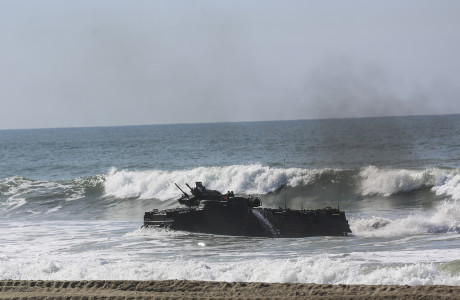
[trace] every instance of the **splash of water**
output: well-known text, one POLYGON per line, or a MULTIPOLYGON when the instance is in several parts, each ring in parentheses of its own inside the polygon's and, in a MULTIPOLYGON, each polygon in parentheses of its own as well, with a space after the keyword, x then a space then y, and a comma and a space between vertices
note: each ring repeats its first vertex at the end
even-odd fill
POLYGON ((251 209, 252 212, 255 217, 262 223, 265 228, 269 230, 273 237, 280 237, 280 235, 270 222, 260 211, 255 209, 251 209))

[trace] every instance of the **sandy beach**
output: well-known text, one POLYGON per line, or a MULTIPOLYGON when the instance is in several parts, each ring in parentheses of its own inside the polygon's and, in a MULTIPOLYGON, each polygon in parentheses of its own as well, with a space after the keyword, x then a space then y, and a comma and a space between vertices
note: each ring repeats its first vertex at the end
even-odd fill
POLYGON ((460 287, 456 286, 394 286, 372 285, 338 285, 316 284, 262 283, 187 281, 181 280, 149 281, 37 281, 3 280, 0 284, 0 299, 147 299, 214 299, 218 298, 229 299, 300 299, 304 298, 313 299, 460 299, 460 287))

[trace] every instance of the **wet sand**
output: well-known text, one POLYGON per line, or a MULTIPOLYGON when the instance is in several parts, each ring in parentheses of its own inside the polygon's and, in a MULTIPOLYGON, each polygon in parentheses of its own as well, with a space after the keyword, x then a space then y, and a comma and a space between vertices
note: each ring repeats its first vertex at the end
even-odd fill
POLYGON ((157 281, 34 281, 2 280, 0 284, 0 299, 147 299, 272 299, 300 299, 304 298, 313 299, 460 299, 460 286, 387 286, 304 284, 274 283, 212 282, 175 280, 157 281))

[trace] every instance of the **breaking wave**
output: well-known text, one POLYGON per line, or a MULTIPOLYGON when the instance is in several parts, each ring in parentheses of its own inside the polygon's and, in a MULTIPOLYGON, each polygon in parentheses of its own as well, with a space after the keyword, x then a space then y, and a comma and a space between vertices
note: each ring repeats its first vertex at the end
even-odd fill
MULTIPOLYGON (((184 191, 188 191, 186 183, 193 185, 195 181, 202 181, 208 188, 218 190, 222 192, 233 191, 238 194, 253 194, 264 195, 279 192, 282 187, 287 186, 294 198, 301 191, 307 191, 311 197, 323 201, 327 195, 336 199, 339 185, 342 199, 357 201, 371 197, 392 198, 393 195, 401 194, 397 201, 405 201, 404 193, 424 191, 423 197, 428 197, 428 202, 434 203, 443 199, 460 200, 460 170, 435 168, 420 170, 379 168, 374 166, 353 170, 322 169, 281 168, 253 164, 194 168, 186 170, 121 170, 113 168, 106 173, 88 177, 53 181, 34 180, 18 176, 0 179, 0 202, 1 214, 11 215, 25 212, 29 215, 40 214, 50 214, 66 210, 67 214, 73 209, 82 210, 91 208, 93 214, 108 207, 130 210, 129 205, 141 206, 152 200, 163 202, 167 206, 172 205, 170 200, 177 198, 181 193, 173 183, 177 183, 184 191)), ((276 206, 277 197, 275 193, 273 205, 276 206)))
POLYGON ((460 233, 460 201, 454 200, 446 200, 438 204, 432 211, 424 212, 414 213, 399 219, 391 219, 378 216, 374 216, 365 218, 355 217, 350 220, 350 226, 355 236, 372 236, 376 237, 395 236, 402 236, 424 234, 453 233, 460 233))
POLYGON ((451 196, 453 199, 460 200, 460 174, 456 173, 452 173, 454 174, 447 174, 443 175, 442 180, 439 184, 433 187, 432 190, 438 195, 444 195, 451 196))
POLYGON ((454 199, 460 199, 460 173, 458 169, 439 169, 435 168, 422 170, 396 169, 381 169, 374 166, 370 166, 359 170, 338 170, 332 169, 272 168, 258 164, 252 165, 239 165, 216 167, 202 167, 189 170, 167 171, 158 170, 138 171, 121 170, 113 169, 109 171, 104 185, 106 195, 118 198, 153 198, 161 200, 166 200, 177 196, 178 192, 173 183, 177 183, 184 188, 186 183, 201 181, 209 188, 224 191, 231 190, 238 193, 263 195, 274 191, 286 185, 293 187, 312 184, 321 185, 326 189, 331 188, 338 182, 350 189, 347 194, 359 194, 363 196, 378 195, 387 197, 395 194, 430 188, 438 195, 450 196, 454 199))
POLYGON ((297 186, 301 184, 307 184, 311 182, 319 175, 326 172, 334 172, 328 169, 322 170, 312 170, 297 168, 279 169, 281 168, 272 168, 258 164, 253 165, 238 165, 218 167, 202 167, 189 170, 169 171, 156 170, 140 171, 133 171, 113 169, 109 171, 105 183, 105 191, 106 195, 121 198, 139 198, 167 200, 178 196, 178 190, 173 183, 176 183, 186 189, 186 183, 192 184, 196 181, 201 181, 207 188, 223 191, 231 190, 236 193, 251 194, 266 194, 274 191, 287 184, 289 186, 297 186))
POLYGON ((408 192, 422 188, 432 188, 439 195, 443 194, 453 196, 460 199, 460 176, 457 169, 436 169, 436 168, 421 170, 397 169, 381 169, 374 166, 369 166, 358 172, 361 179, 361 192, 363 196, 377 194, 387 196, 403 192, 408 192), (452 181, 453 176, 456 180, 452 181))

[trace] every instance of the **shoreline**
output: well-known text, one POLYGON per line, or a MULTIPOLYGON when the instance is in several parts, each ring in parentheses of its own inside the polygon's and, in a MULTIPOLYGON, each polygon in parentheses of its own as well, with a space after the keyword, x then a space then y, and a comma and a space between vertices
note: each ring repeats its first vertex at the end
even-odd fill
POLYGON ((73 299, 160 299, 220 298, 232 299, 299 299, 303 298, 314 299, 438 299, 458 299, 460 294, 460 286, 426 285, 415 286, 383 285, 348 285, 285 283, 237 282, 226 282, 179 280, 149 281, 117 280, 72 281, 40 280, 0 280, 0 299, 54 299, 58 298, 73 299))

